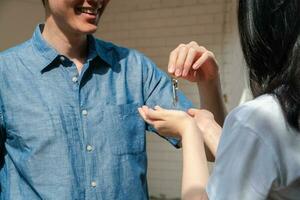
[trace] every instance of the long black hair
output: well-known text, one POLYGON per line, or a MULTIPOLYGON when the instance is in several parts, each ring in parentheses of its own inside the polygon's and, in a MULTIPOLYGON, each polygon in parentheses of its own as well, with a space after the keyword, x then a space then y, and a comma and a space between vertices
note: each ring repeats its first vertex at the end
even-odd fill
POLYGON ((250 86, 254 96, 256 97, 263 94, 273 94, 278 98, 288 123, 299 131, 300 129, 300 0, 239 0, 238 13, 238 23, 242 47, 245 59, 249 70, 250 86))

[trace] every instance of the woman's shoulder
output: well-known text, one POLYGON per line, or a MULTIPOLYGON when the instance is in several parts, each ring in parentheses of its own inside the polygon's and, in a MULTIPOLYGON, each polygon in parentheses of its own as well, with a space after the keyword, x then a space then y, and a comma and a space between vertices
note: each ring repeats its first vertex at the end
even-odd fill
POLYGON ((288 138, 292 139, 294 137, 298 135, 296 130, 291 127, 287 122, 279 102, 275 95, 263 95, 253 100, 241 105, 236 108, 230 113, 226 119, 224 126, 227 130, 233 129, 239 129, 239 132, 245 134, 250 133, 255 135, 262 140, 267 143, 272 144, 276 143, 277 144, 288 138))
POLYGON ((278 125, 278 122, 283 125, 285 120, 284 121, 284 116, 280 105, 278 100, 277 99, 274 95, 263 95, 258 97, 251 101, 245 103, 239 106, 231 111, 227 118, 227 121, 237 121, 240 123, 242 123, 251 127, 255 127, 259 125, 263 125, 264 126, 268 124, 271 124, 278 125))
MULTIPOLYGON (((279 102, 275 96, 269 95, 263 95, 238 107, 231 112, 226 119, 217 153, 215 176, 219 178, 214 180, 221 181, 220 177, 224 176, 225 166, 230 171, 235 161, 236 164, 230 178, 233 176, 239 180, 247 180, 243 177, 250 177, 245 184, 239 184, 239 186, 249 186, 249 181, 255 189, 261 193, 272 190, 278 190, 278 188, 288 188, 295 178, 299 178, 299 152, 300 148, 299 141, 300 134, 290 127, 286 121, 279 102), (285 174, 289 174, 288 178, 285 174)), ((227 176, 223 180, 228 181, 227 176)))
POLYGON ((266 95, 262 95, 252 100, 242 104, 234 109, 233 109, 231 113, 250 111, 256 111, 267 112, 275 108, 273 106, 280 107, 280 105, 276 97, 276 96, 269 94, 264 94, 266 95))

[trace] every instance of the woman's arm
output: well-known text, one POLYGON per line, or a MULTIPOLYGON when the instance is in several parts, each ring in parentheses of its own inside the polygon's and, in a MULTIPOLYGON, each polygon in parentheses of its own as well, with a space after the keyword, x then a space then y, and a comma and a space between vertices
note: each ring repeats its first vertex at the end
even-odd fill
POLYGON ((217 156, 216 155, 217 150, 222 130, 221 126, 215 121, 214 116, 212 113, 206 110, 190 109, 189 108, 188 113, 188 114, 193 117, 202 135, 206 146, 212 154, 213 157, 217 156))
POLYGON ((183 165, 182 188, 182 200, 195 200, 204 199, 204 196, 206 196, 205 188, 208 181, 209 174, 204 147, 203 139, 195 123, 189 126, 185 131, 182 136, 183 158, 183 165))
POLYGON ((204 143, 202 135, 194 119, 186 113, 181 111, 170 110, 166 110, 158 107, 154 110, 148 108, 144 106, 144 107, 139 109, 139 112, 146 122, 154 126, 162 135, 167 136, 173 136, 182 138, 183 156, 183 166, 182 189, 182 199, 185 200, 201 199, 205 199, 206 195, 205 190, 209 175, 207 164, 207 160, 204 148, 204 143))

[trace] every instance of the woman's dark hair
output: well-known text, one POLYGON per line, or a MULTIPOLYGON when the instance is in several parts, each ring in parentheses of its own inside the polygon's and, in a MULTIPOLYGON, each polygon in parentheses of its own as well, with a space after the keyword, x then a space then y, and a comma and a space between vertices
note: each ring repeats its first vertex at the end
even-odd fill
POLYGON ((272 94, 277 97, 287 120, 290 125, 300 131, 300 0, 240 0, 238 8, 238 23, 242 47, 245 59, 249 70, 250 86, 255 97, 264 94, 272 94))
POLYGON ((42 0, 43 5, 45 6, 45 0, 42 0))

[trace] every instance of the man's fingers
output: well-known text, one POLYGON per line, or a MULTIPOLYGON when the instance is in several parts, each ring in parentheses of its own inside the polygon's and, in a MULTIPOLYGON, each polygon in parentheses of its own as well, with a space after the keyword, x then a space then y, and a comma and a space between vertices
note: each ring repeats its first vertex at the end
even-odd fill
POLYGON ((208 52, 204 52, 206 53, 203 53, 201 57, 193 64, 192 68, 195 70, 199 69, 209 58, 209 56, 208 52))
POLYGON ((179 77, 180 75, 181 77, 182 73, 183 68, 187 55, 189 51, 188 47, 184 45, 182 45, 179 49, 178 55, 175 66, 176 68, 175 72, 175 76, 179 77))
POLYGON ((174 74, 176 68, 175 66, 178 55, 178 51, 179 47, 176 48, 176 49, 171 52, 169 58, 168 71, 170 74, 174 74))
POLYGON ((209 54, 206 48, 197 44, 197 42, 193 41, 187 44, 181 44, 175 49, 170 53, 168 67, 168 72, 178 77, 182 76, 185 77, 189 75, 191 70, 195 70, 200 68, 206 61, 209 57, 209 54), (200 58, 197 60, 195 59, 200 58))
POLYGON ((171 74, 175 74, 176 68, 176 64, 178 57, 179 52, 181 48, 187 46, 184 44, 179 44, 181 45, 177 45, 179 46, 171 52, 169 57, 168 72, 171 74))
POLYGON ((196 50, 192 47, 191 47, 188 52, 183 68, 182 76, 184 77, 188 75, 190 70, 191 70, 193 63, 197 55, 197 54, 196 50))

